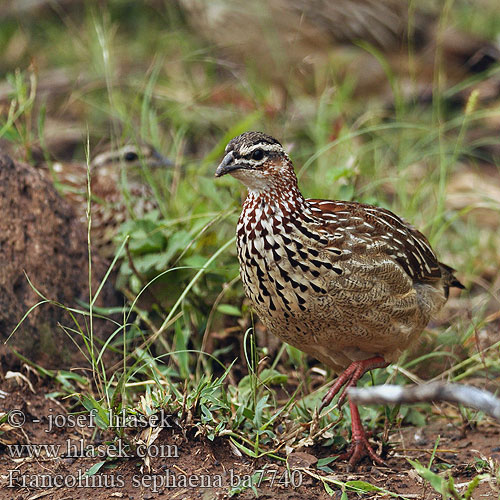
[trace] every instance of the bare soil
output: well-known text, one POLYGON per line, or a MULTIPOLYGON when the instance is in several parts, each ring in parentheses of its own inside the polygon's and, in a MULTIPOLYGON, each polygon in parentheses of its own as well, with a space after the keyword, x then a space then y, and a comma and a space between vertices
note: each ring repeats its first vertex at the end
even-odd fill
MULTIPOLYGON (((316 476, 328 476, 314 465, 316 459, 333 455, 332 450, 319 447, 313 447, 294 452, 288 459, 290 473, 283 463, 266 458, 256 460, 236 454, 227 437, 211 441, 198 434, 195 428, 183 428, 167 416, 165 422, 172 426, 162 430, 150 448, 161 457, 150 457, 149 464, 137 456, 123 458, 124 449, 115 448, 114 453, 123 456, 109 462, 93 475, 86 476, 85 472, 104 459, 97 457, 87 457, 87 447, 92 446, 99 451, 104 446, 105 438, 85 421, 81 426, 74 426, 65 407, 61 403, 43 396, 50 390, 41 383, 32 390, 5 382, 2 387, 6 394, 0 400, 0 411, 21 410, 26 422, 18 427, 5 423, 0 425, 0 499, 21 500, 48 498, 56 500, 86 498, 97 500, 114 498, 135 499, 227 499, 232 491, 237 498, 248 499, 255 498, 255 493, 244 485, 249 485, 249 476, 265 468, 264 480, 256 488, 260 499, 326 499, 331 497, 316 476), (29 457, 25 449, 18 457, 11 446, 16 444, 61 445, 53 457, 44 452, 37 458, 29 457), (242 491, 236 494, 239 485, 242 491)), ((490 422, 481 423, 475 429, 464 429, 441 418, 425 428, 407 427, 400 429, 390 437, 391 449, 387 457, 388 467, 375 467, 366 460, 350 473, 346 463, 328 464, 333 470, 330 476, 339 481, 364 481, 394 493, 403 498, 432 499, 441 498, 415 471, 405 458, 413 458, 427 465, 438 436, 440 440, 433 466, 436 471, 448 468, 458 488, 462 489, 478 473, 473 465, 477 460, 490 459, 498 470, 500 459, 500 426, 490 422)), ((473 499, 499 498, 498 485, 483 481, 474 492, 473 499)), ((379 493, 366 493, 363 498, 390 498, 379 493)), ((333 498, 341 498, 341 489, 330 485, 334 491, 333 498)), ((10 423, 14 425, 22 413, 14 413, 15 418, 10 423)), ((348 498, 359 498, 355 492, 348 492, 348 498)))
MULTIPOLYGON (((0 218, 0 247, 1 253, 0 284, 0 365, 5 369, 15 368, 20 362, 11 352, 11 347, 34 362, 41 364, 46 368, 58 368, 77 365, 82 359, 76 346, 82 344, 80 335, 76 334, 70 339, 70 330, 63 331, 61 325, 76 330, 75 324, 65 308, 45 303, 33 309, 13 335, 11 334, 26 313, 43 298, 33 289, 34 286, 43 297, 68 307, 82 308, 76 301, 88 302, 89 296, 87 229, 78 219, 66 201, 59 196, 51 181, 32 166, 11 160, 0 148, 0 213, 9 215, 0 218), (2 342, 9 339, 7 346, 2 342)), ((92 261, 92 287, 95 293, 107 270, 108 263, 94 254, 92 261)), ((95 305, 113 306, 120 303, 112 284, 107 281, 95 305)), ((97 319, 94 330, 96 337, 105 338, 111 333, 112 327, 97 319)), ((86 322, 81 316, 76 315, 82 325, 86 322)))

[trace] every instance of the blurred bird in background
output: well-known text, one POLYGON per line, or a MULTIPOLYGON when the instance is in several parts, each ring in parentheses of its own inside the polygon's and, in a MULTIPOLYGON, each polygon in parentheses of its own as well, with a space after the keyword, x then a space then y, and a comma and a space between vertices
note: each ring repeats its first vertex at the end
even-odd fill
MULTIPOLYGON (((151 186, 146 180, 143 174, 143 169, 171 168, 174 164, 148 144, 128 144, 119 148, 107 147, 93 157, 89 166, 92 207, 91 242, 100 254, 106 257, 114 256, 114 239, 121 224, 131 218, 142 218, 154 209, 159 208, 151 186)), ((44 170, 46 174, 51 174, 56 186, 64 197, 70 202, 79 218, 85 223, 87 222, 88 193, 87 166, 86 162, 69 161, 65 162, 54 162, 50 167, 45 166, 44 170)))

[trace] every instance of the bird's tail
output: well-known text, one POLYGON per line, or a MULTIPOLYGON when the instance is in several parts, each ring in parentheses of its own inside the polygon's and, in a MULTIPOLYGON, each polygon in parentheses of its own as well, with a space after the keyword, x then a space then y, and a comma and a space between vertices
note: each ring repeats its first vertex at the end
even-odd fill
POLYGON ((442 279, 446 298, 448 298, 449 294, 449 287, 455 287, 461 289, 465 289, 464 285, 455 277, 454 272, 455 274, 455 269, 443 263, 439 263, 442 275, 442 279))

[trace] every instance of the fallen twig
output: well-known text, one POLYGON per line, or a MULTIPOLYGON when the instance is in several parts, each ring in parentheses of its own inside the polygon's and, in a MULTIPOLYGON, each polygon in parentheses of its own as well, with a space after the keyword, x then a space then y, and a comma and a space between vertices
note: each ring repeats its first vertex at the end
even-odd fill
POLYGON ((354 403, 369 404, 391 404, 424 402, 437 401, 445 401, 455 403, 459 403, 482 411, 500 421, 500 400, 491 393, 471 386, 458 384, 448 384, 437 382, 427 384, 408 386, 386 385, 377 386, 366 388, 349 388, 348 393, 354 403))

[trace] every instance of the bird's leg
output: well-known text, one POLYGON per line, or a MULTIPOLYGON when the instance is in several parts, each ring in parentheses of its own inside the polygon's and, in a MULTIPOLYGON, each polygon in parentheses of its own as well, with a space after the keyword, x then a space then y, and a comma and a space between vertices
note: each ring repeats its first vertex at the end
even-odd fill
MULTIPOLYGON (((335 381, 335 382, 323 399, 320 409, 320 411, 330 403, 338 392, 342 389, 338 402, 339 408, 346 399, 346 389, 356 385, 359 379, 368 371, 375 368, 381 368, 389 365, 380 355, 369 359, 352 362, 349 366, 335 381)), ((363 457, 368 456, 376 463, 380 465, 386 465, 384 461, 377 455, 369 443, 362 425, 358 408, 349 397, 349 404, 351 413, 352 441, 347 452, 338 456, 338 459, 344 460, 348 458, 350 467, 353 468, 363 457)))
POLYGON ((352 437, 351 436, 352 441, 347 452, 344 453, 338 456, 339 461, 348 459, 350 468, 354 468, 356 465, 363 457, 368 456, 372 459, 372 461, 379 465, 387 466, 387 465, 382 458, 378 456, 369 443, 362 425, 358 408, 349 397, 349 403, 351 415, 352 437))
POLYGON ((329 405, 337 393, 344 387, 339 398, 338 405, 341 406, 345 400, 347 387, 355 386, 360 378, 368 371, 375 368, 382 368, 388 366, 388 364, 381 355, 364 360, 352 362, 347 369, 339 375, 332 386, 324 397, 319 411, 321 412, 325 407, 329 405))

